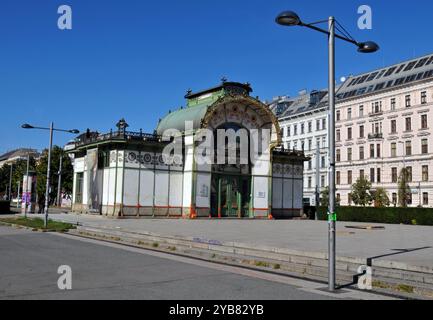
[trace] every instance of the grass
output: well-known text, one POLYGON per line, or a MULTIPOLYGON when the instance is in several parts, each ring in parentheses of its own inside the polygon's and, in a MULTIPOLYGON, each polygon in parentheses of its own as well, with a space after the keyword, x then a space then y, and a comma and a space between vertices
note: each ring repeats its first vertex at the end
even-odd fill
POLYGON ((255 264, 255 266, 260 267, 264 267, 268 268, 269 267, 269 263, 262 261, 256 261, 255 264))
POLYGON ((47 230, 59 232, 63 232, 67 231, 71 229, 75 229, 74 225, 67 223, 59 222, 51 220, 48 220, 48 225, 46 229, 44 227, 44 220, 40 218, 36 218, 32 219, 28 218, 21 217, 17 218, 0 218, 0 222, 22 226, 37 229, 47 230))

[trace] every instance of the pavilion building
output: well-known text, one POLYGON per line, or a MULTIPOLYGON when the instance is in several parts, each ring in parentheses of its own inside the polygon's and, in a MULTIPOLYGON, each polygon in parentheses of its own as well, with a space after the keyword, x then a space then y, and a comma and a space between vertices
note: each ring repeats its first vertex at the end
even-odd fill
MULTIPOLYGON (((197 93, 189 91, 186 96, 187 106, 169 114, 160 120, 154 134, 127 131, 127 123, 122 119, 117 125, 117 130, 104 134, 88 132, 78 137, 73 143, 68 145, 68 150, 74 157, 73 211, 83 213, 120 217, 245 218, 289 218, 302 216, 303 207, 303 164, 307 159, 302 152, 284 150, 278 120, 269 107, 259 100, 250 96, 252 90, 250 85, 223 80, 220 85, 197 93), (222 129, 237 132, 243 131, 249 133, 247 142, 236 139, 236 164, 199 163, 195 156, 199 143, 195 137, 204 130, 215 132, 222 129), (269 131, 268 152, 258 152, 258 158, 248 157, 248 161, 239 161, 239 149, 248 144, 248 151, 253 147, 252 131, 269 131), (165 147, 181 139, 181 154, 167 162, 164 152, 165 147), (177 136, 168 141, 164 137, 167 132, 177 132, 177 136)), ((264 141, 261 135, 259 140, 264 141)))

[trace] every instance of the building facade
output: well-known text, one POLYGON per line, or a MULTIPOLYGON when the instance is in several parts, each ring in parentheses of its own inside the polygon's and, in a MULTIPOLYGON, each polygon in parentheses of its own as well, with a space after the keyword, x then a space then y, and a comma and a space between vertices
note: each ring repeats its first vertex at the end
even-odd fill
POLYGON ((313 91, 309 93, 305 91, 300 92, 299 96, 293 98, 285 97, 276 97, 269 105, 270 109, 275 113, 279 120, 281 129, 281 135, 285 149, 292 150, 301 150, 309 158, 304 167, 304 191, 303 200, 306 205, 316 205, 316 185, 319 192, 323 191, 328 185, 328 166, 329 162, 328 145, 328 111, 327 104, 323 101, 327 91, 313 91))
MULTIPOLYGON (((403 168, 407 169, 411 193, 408 197, 409 206, 433 207, 433 137, 433 54, 425 56, 421 57, 348 78, 337 90, 336 105, 336 196, 341 205, 354 205, 351 196, 352 186, 362 175, 372 183, 372 189, 385 188, 392 205, 398 205, 398 180, 403 168)), ((284 144, 287 149, 302 150, 312 159, 304 168, 304 202, 314 205, 315 188, 318 184, 321 190, 328 185, 328 109, 327 96, 324 91, 318 95, 316 90, 311 93, 304 91, 296 98, 278 97, 268 105, 279 119, 284 144), (317 165, 320 169, 319 178, 316 178, 317 165), (320 155, 315 151, 320 144, 320 155)))
POLYGON ((398 180, 402 168, 407 167, 411 192, 408 201, 410 206, 433 207, 433 147, 432 143, 433 125, 433 55, 429 55, 348 78, 338 93, 336 108, 336 149, 337 167, 336 171, 337 195, 342 205, 351 205, 351 186, 362 175, 371 181, 373 189, 381 187, 387 191, 391 203, 398 204, 398 180))
MULTIPOLYGON (((195 93, 189 91, 186 96, 187 106, 169 114, 161 119, 154 134, 126 131, 127 125, 123 119, 117 125, 117 130, 106 134, 88 133, 79 137, 74 143, 68 145, 69 152, 74 155, 74 174, 73 211, 119 217, 174 217, 195 218, 199 217, 224 218, 285 218, 302 216, 303 164, 306 159, 302 152, 291 152, 283 150, 278 120, 265 104, 250 96, 252 90, 249 84, 223 81, 219 86, 195 93), (257 158, 242 163, 238 157, 233 164, 201 163, 195 156, 200 145, 196 137, 205 132, 215 132, 219 130, 240 133, 242 129, 250 134, 245 144, 251 150, 254 140, 251 132, 267 130, 270 136, 268 142, 269 153, 259 152, 257 158), (165 149, 173 143, 181 146, 181 154, 167 162, 165 149), (172 135, 171 140, 164 139, 168 132, 172 135)), ((242 147, 241 140, 235 140, 236 158, 242 147)))

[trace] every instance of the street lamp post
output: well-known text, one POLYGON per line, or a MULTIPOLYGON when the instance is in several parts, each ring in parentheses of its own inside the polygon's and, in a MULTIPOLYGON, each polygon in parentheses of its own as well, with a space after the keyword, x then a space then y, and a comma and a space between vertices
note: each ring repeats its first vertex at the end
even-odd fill
POLYGON ((27 217, 27 213, 28 203, 30 200, 28 196, 29 194, 29 189, 28 185, 29 181, 29 175, 30 157, 30 151, 27 155, 26 174, 25 184, 25 188, 23 188, 23 194, 25 194, 25 199, 22 199, 25 201, 24 208, 24 215, 26 219, 27 217))
POLYGON ((13 163, 11 163, 10 166, 9 182, 8 193, 8 200, 11 201, 12 193, 12 181, 13 167, 13 163))
POLYGON ((61 207, 61 187, 62 173, 63 155, 62 153, 60 156, 59 170, 58 173, 58 182, 57 199, 57 203, 58 207, 61 207))
POLYGON ((328 20, 328 30, 323 30, 315 25, 326 21, 321 21, 307 24, 301 21, 300 17, 294 11, 286 11, 278 15, 276 19, 277 23, 284 26, 302 26, 328 35, 329 40, 328 45, 328 49, 329 55, 328 59, 329 79, 328 99, 329 101, 329 156, 330 160, 329 177, 329 197, 328 220, 328 261, 329 267, 328 272, 328 285, 330 291, 335 291, 336 287, 335 283, 336 275, 336 223, 337 217, 335 207, 335 146, 335 38, 337 38, 353 44, 357 46, 360 53, 372 53, 377 51, 379 47, 375 42, 358 42, 349 35, 345 36, 336 33, 336 23, 338 23, 332 15, 328 20))
POLYGON ((79 130, 75 129, 69 130, 60 129, 56 129, 54 128, 54 124, 52 121, 49 128, 41 127, 37 127, 27 124, 23 124, 21 127, 25 129, 34 129, 49 130, 50 140, 49 138, 48 158, 47 169, 46 186, 45 195, 44 216, 45 214, 44 223, 44 227, 47 228, 48 224, 48 217, 49 195, 50 187, 51 165, 51 156, 53 136, 53 132, 56 131, 65 132, 74 134, 78 134, 79 130))

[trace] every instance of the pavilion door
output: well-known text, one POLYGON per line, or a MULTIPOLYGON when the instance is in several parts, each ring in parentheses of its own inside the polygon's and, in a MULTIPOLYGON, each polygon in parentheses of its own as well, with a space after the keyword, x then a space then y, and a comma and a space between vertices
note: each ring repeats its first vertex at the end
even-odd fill
POLYGON ((221 216, 224 217, 241 217, 240 213, 241 195, 239 185, 239 181, 238 177, 233 176, 226 176, 219 179, 219 193, 220 197, 219 201, 221 216))

